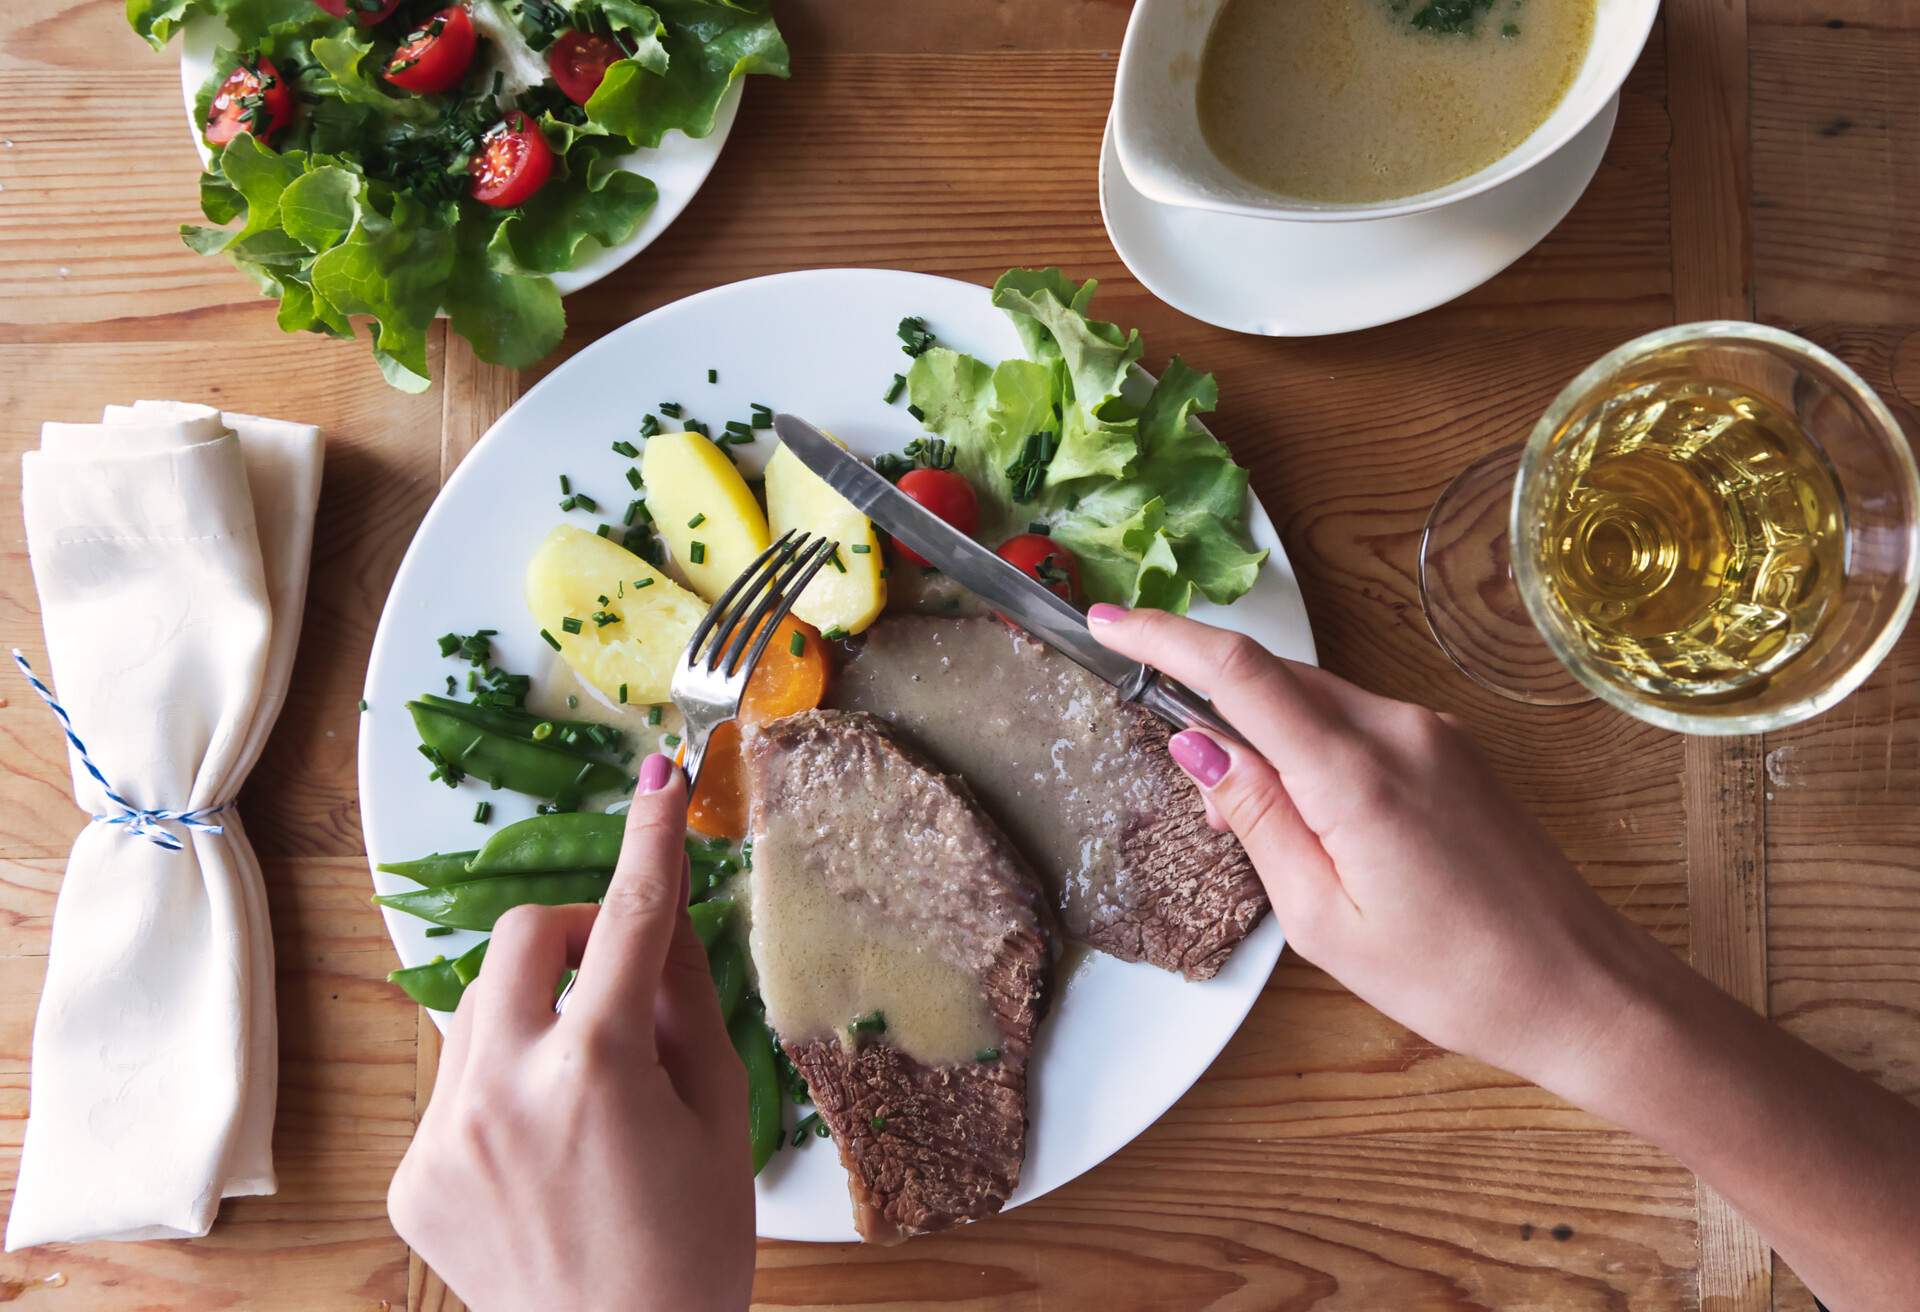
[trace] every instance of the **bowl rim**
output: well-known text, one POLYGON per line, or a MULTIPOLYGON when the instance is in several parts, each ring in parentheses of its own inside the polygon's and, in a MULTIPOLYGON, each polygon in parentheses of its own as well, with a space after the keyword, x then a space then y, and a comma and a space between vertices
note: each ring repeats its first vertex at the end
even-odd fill
MULTIPOLYGON (((1140 84, 1148 40, 1140 35, 1158 13, 1176 4, 1191 5, 1194 0, 1135 0, 1116 65, 1112 112, 1116 154, 1130 184, 1146 198, 1164 204, 1285 222, 1360 222, 1403 216, 1438 209, 1497 188, 1559 152, 1594 120, 1616 94, 1639 62, 1661 8, 1660 0, 1621 0, 1617 21, 1630 36, 1638 29, 1631 57, 1623 61, 1619 78, 1597 83, 1587 95, 1588 104, 1557 131, 1534 145, 1536 133, 1480 170, 1436 189, 1386 201, 1350 203, 1308 202, 1276 196, 1269 202, 1237 201, 1180 186, 1156 160, 1136 154, 1141 143, 1128 130, 1129 87, 1140 84)), ((1202 0, 1211 6, 1207 21, 1208 31, 1227 0, 1202 0)), ((1605 1, 1596 0, 1595 37, 1605 1)))

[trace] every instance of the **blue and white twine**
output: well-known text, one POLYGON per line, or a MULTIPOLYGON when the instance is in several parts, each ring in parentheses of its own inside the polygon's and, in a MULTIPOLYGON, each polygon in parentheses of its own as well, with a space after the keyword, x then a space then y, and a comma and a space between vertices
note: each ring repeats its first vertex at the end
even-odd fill
POLYGON ((127 834, 140 836, 168 851, 181 851, 184 844, 164 826, 170 822, 212 834, 224 833, 223 825, 208 822, 205 818, 225 809, 227 804, 186 811, 136 807, 117 793, 91 757, 85 745, 75 732, 69 715, 33 670, 19 649, 12 649, 12 658, 32 688, 57 717, 68 741, 87 771, 101 786, 107 799, 121 810, 116 814, 93 814, 91 819, 105 824, 124 826, 127 834))

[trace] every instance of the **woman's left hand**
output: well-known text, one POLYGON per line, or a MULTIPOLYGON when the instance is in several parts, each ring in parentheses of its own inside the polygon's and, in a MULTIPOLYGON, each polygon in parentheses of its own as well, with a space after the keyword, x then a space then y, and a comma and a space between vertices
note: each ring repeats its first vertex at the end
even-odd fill
POLYGON ((748 1304, 754 1265, 754 1212, 745 1073, 728 1039, 705 955, 686 914, 684 823, 687 799, 680 774, 664 756, 643 762, 617 870, 602 906, 518 907, 498 921, 482 973, 468 990, 450 1027, 431 1104, 389 1190, 389 1213, 400 1234, 473 1309, 594 1308, 740 1309, 748 1304), (565 971, 577 964, 580 974, 561 1015, 552 1002, 565 971))

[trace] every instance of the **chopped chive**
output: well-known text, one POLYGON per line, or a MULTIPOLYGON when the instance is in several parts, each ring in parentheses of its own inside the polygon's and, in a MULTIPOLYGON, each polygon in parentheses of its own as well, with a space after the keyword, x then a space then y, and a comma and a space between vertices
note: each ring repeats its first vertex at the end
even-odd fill
POLYGON ((643 504, 641 500, 636 499, 629 502, 623 517, 623 524, 629 526, 633 525, 636 515, 643 504))
POLYGON ((837 544, 829 553, 828 562, 838 571, 842 573, 846 573, 846 568, 839 555, 837 544))
POLYGON ((647 720, 649 725, 657 725, 661 723, 662 719, 662 707, 658 705, 654 705, 649 707, 647 720))
POLYGON ((486 823, 490 817, 492 806, 491 802, 487 800, 481 800, 476 805, 473 818, 476 823, 486 823))
POLYGON ((670 417, 677 418, 681 417, 683 409, 679 403, 670 401, 659 402, 657 407, 660 412, 670 417))
POLYGON ((842 626, 836 625, 823 632, 822 638, 831 641, 841 641, 850 636, 848 630, 842 626))
POLYGON ((531 738, 537 742, 542 742, 552 736, 555 727, 551 721, 542 721, 534 726, 531 731, 531 738))
POLYGON ((456 693, 457 689, 455 677, 449 674, 446 678, 447 695, 451 697, 456 693))
POLYGON ((724 429, 728 434, 737 435, 751 435, 752 431, 750 424, 739 420, 727 420, 724 425, 724 429))
POLYGON ((563 512, 569 512, 575 509, 578 504, 578 500, 576 496, 571 494, 562 498, 558 503, 559 509, 563 512))
POLYGON ((996 1047, 988 1047, 977 1052, 974 1057, 977 1062, 986 1063, 997 1061, 1001 1055, 1000 1049, 996 1047))
POLYGON ((707 371, 707 381, 711 384, 717 383, 718 377, 717 369, 709 368, 707 371))
POLYGON ((572 499, 578 508, 594 514, 598 510, 597 502, 585 493, 574 493, 572 499))
POLYGON ((579 702, 577 694, 568 693, 565 699, 565 703, 568 709, 577 709, 579 702))
POLYGON ((884 579, 888 577, 888 566, 882 565, 878 572, 878 577, 884 579))
POLYGON ((763 403, 755 402, 749 402, 749 409, 754 412, 771 416, 772 408, 763 403))
POLYGON ((875 1115, 870 1120, 870 1127, 877 1132, 882 1131, 886 1128, 887 1120, 885 1116, 881 1115, 875 1115))
POLYGON ((705 543, 698 541, 690 542, 689 553, 690 562, 694 564, 704 564, 706 553, 705 543))
POLYGON ((610 600, 609 596, 606 594, 599 594, 597 600, 600 605, 604 606, 608 604, 610 600))
POLYGON ((695 419, 688 419, 684 421, 684 430, 707 437, 711 436, 710 428, 703 422, 695 419))
POLYGON ((902 318, 897 328, 897 335, 903 343, 902 350, 911 357, 919 357, 935 344, 935 336, 926 326, 924 320, 916 316, 902 318))
POLYGON ((631 459, 638 457, 639 453, 638 447, 623 439, 614 441, 610 446, 613 452, 626 458, 631 459))
POLYGON ((636 579, 633 585, 637 590, 652 586, 655 581, 651 576, 646 578, 636 579))
POLYGON ((627 701, 628 687, 627 683, 621 683, 618 688, 617 702, 624 705, 627 701))
POLYGON ((680 744, 681 740, 678 736, 670 733, 663 736, 662 740, 662 745, 669 749, 675 748, 680 744))
POLYGON ((1049 525, 1042 521, 1034 521, 1029 523, 1027 530, 1029 533, 1042 536, 1050 536, 1050 529, 1049 525))
POLYGON ((543 628, 539 631, 542 639, 556 651, 561 650, 561 645, 557 639, 547 630, 543 628))
POLYGON ((599 536, 610 539, 612 535, 612 526, 606 523, 602 523, 597 526, 596 532, 599 536))
POLYGON ((850 547, 851 554, 859 555, 870 554, 871 550, 871 545, 862 543, 864 544, 855 544, 850 547))
POLYGON ((925 413, 919 406, 910 403, 907 408, 908 413, 917 421, 925 421, 925 413))
POLYGON ((603 627, 620 622, 620 615, 609 611, 601 610, 593 612, 591 618, 597 627, 603 627))
POLYGON ((576 634, 581 632, 583 627, 581 620, 572 616, 562 618, 561 625, 564 631, 570 634, 576 634))
POLYGON ((658 419, 654 414, 648 413, 644 416, 639 429, 639 435, 645 438, 655 436, 661 431, 658 419))
POLYGON ((569 476, 563 473, 559 475, 559 486, 563 496, 572 492, 569 476))
POLYGON ((773 418, 770 412, 755 410, 749 425, 752 430, 763 430, 772 428, 773 418))
POLYGON ((697 528, 706 522, 707 517, 702 513, 697 513, 687 522, 687 527, 692 528, 697 528))
POLYGON ((899 398, 906 386, 906 380, 903 374, 895 373, 883 398, 885 403, 892 404, 899 398))
POLYGON ((790 637, 789 646, 790 655, 797 657, 803 656, 805 649, 805 634, 797 629, 790 637))
POLYGON ((855 1019, 849 1028, 856 1033, 884 1033, 887 1029, 887 1023, 883 1012, 878 1009, 855 1019))
POLYGON ((455 927, 435 925, 425 929, 424 933, 425 937, 439 937, 448 936, 456 932, 455 927))
POLYGON ((449 633, 441 636, 437 641, 440 655, 444 657, 450 656, 460 649, 462 641, 458 634, 449 633))
POLYGON ((640 470, 636 467, 630 466, 625 474, 626 480, 631 488, 635 490, 640 490, 644 484, 640 470))

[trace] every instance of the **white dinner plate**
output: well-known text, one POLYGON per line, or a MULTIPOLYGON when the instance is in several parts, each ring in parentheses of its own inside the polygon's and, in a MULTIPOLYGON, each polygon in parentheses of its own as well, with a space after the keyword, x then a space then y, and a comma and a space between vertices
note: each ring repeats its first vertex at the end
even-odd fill
MULTIPOLYGON (((1018 335, 981 286, 894 270, 834 269, 781 274, 724 286, 663 307, 612 332, 557 368, 503 416, 458 467, 423 521, 397 573, 374 641, 360 726, 359 785, 366 846, 372 863, 477 846, 496 826, 532 813, 531 800, 469 782, 454 791, 429 780, 404 703, 466 668, 437 654, 436 635, 492 627, 498 665, 537 674, 551 656, 524 604, 521 580, 530 554, 560 520, 558 475, 598 500, 602 517, 617 520, 630 492, 611 442, 635 438, 641 416, 671 399, 714 426, 747 415, 753 401, 796 412, 834 432, 864 457, 897 450, 920 432, 900 402, 883 401, 891 375, 907 367, 895 329, 902 316, 920 315, 942 343, 990 361, 1021 353, 1018 335), (473 822, 475 803, 494 802, 491 826, 473 822)), ((1197 985, 1156 969, 1093 955, 1073 973, 1043 1026, 1030 1082, 1032 1132, 1016 1206, 1067 1182, 1111 1155, 1158 1118, 1207 1068, 1256 1000, 1284 944, 1280 927, 1269 917, 1213 980, 1197 985)), ((813 1140, 777 1154, 757 1180, 759 1232, 763 1237, 823 1241, 854 1240, 845 1179, 831 1142, 813 1140)), ((1311 662, 1316 657, 1303 600, 1271 521, 1256 503, 1249 514, 1252 539, 1273 553, 1253 590, 1230 608, 1196 607, 1195 615, 1245 630, 1282 655, 1311 662)), ((385 918, 402 962, 411 965, 464 951, 481 937, 473 932, 428 939, 424 921, 389 911, 385 918)), ((764 431, 752 447, 735 448, 749 473, 763 465, 775 441, 764 431)), ((377 890, 400 893, 410 882, 375 872, 377 890)))
POLYGON ((1361 330, 1411 317, 1462 295, 1505 269, 1555 228, 1585 191, 1600 163, 1617 117, 1618 96, 1566 145, 1528 171, 1495 188, 1430 211, 1388 218, 1342 222, 1302 222, 1248 217, 1156 202, 1134 190, 1118 160, 1111 118, 1103 142, 1099 179, 1103 220, 1114 247, 1130 271, 1163 302, 1201 321, 1238 332, 1270 336, 1305 337, 1361 330))
MULTIPOLYGON (((634 150, 621 159, 621 167, 649 178, 657 188, 657 201, 628 240, 605 248, 589 238, 581 246, 582 256, 573 268, 548 275, 562 296, 590 286, 627 263, 655 240, 689 204, 713 168, 728 137, 739 109, 744 79, 737 80, 726 91, 717 109, 712 131, 703 138, 692 138, 677 130, 668 132, 658 147, 634 150)), ((211 158, 194 117, 195 98, 212 71, 213 55, 227 31, 221 22, 202 16, 188 23, 182 34, 181 80, 189 132, 204 164, 211 158)))

